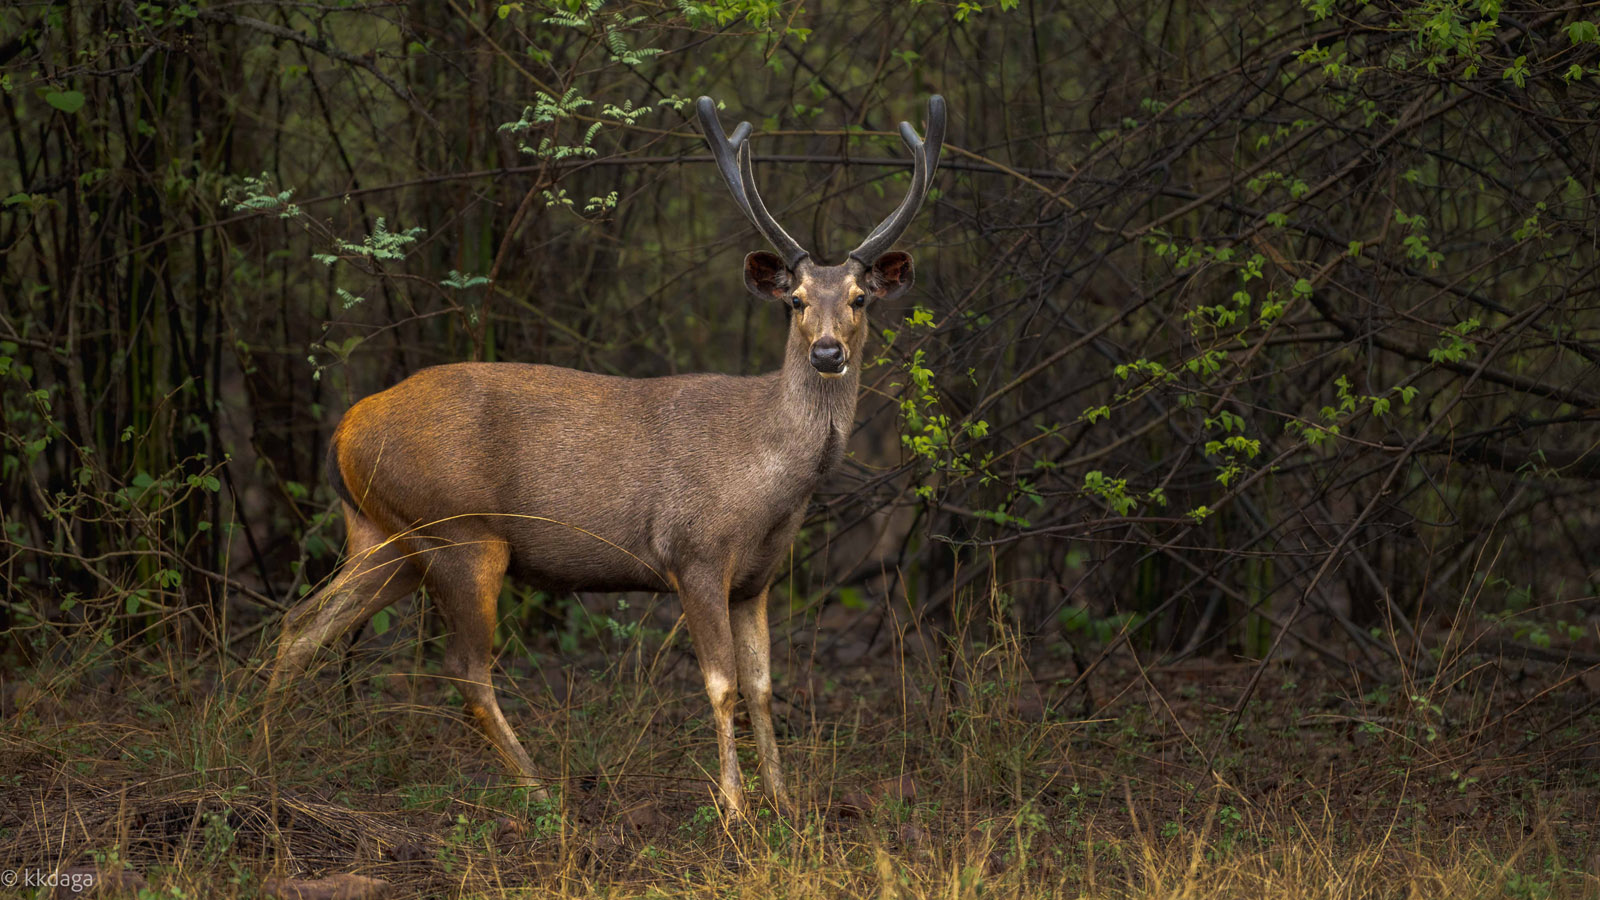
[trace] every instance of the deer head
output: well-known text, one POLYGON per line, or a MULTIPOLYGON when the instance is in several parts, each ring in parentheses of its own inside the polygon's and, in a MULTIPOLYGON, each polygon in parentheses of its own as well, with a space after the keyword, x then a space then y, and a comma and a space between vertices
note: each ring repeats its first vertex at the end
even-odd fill
POLYGON ((925 198, 938 162, 945 126, 945 102, 935 94, 928 101, 927 140, 920 139, 909 123, 901 122, 899 131, 913 158, 914 168, 911 187, 899 207, 873 230, 842 264, 829 266, 817 262, 776 221, 763 204, 754 182, 748 138, 752 126, 742 122, 730 137, 725 135, 710 97, 700 97, 696 105, 701 126, 725 183, 745 214, 778 253, 759 251, 746 255, 743 279, 748 290, 759 299, 786 303, 789 310, 791 337, 807 346, 810 365, 823 379, 844 376, 859 356, 867 334, 866 313, 869 303, 898 297, 913 283, 913 264, 910 254, 890 249, 914 217, 925 198))

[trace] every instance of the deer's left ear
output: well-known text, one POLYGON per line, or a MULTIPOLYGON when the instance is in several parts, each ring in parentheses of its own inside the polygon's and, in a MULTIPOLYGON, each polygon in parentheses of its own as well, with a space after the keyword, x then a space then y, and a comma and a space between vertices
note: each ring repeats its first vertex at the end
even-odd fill
POLYGON ((914 278, 912 258, 909 253, 901 251, 890 251, 879 256, 865 275, 866 286, 877 300, 886 300, 893 299, 904 293, 913 284, 914 278))

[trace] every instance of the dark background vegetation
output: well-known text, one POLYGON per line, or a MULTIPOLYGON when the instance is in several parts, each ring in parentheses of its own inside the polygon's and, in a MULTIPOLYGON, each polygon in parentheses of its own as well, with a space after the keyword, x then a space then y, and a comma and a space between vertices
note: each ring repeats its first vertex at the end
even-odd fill
MULTIPOLYGON (((545 362, 631 376, 769 370, 780 360, 783 316, 741 290, 741 255, 762 245, 717 180, 685 101, 714 95, 729 127, 748 117, 763 193, 783 224, 820 257, 835 262, 900 200, 910 173, 893 128, 943 92, 952 118, 937 189, 903 243, 917 258, 917 288, 876 310, 857 428, 844 469, 820 493, 775 596, 775 638, 831 615, 854 662, 899 658, 911 631, 933 692, 958 705, 979 682, 1001 683, 1022 718, 1094 717, 1135 683, 1159 709, 1150 671, 1203 661, 1248 663, 1207 698, 1215 729, 1186 742, 1198 772, 1212 773, 1263 686, 1315 668, 1359 715, 1463 787, 1473 761, 1513 756, 1544 780, 1584 767, 1592 821, 1600 651, 1600 286, 1596 181, 1600 158, 1600 9, 1526 2, 809 2, 762 0, 123 3, 13 3, 0 12, 0 404, 0 667, 15 685, 165 659, 173 667, 255 666, 287 605, 333 570, 341 538, 321 459, 340 411, 426 365, 468 359, 545 362), (1496 748, 1433 752, 1443 725, 1496 748), (993 666, 994 646, 1015 647, 1017 667, 993 666)), ((507 586, 507 655, 559 659, 597 609, 622 633, 640 619, 608 598, 547 597, 507 586)))

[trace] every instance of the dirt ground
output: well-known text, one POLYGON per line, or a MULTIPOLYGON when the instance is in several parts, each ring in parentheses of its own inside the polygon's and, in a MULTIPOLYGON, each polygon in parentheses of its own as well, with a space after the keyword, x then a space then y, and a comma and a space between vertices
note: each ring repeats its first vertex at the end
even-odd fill
MULTIPOLYGON (((543 792, 510 783, 437 674, 437 648, 400 626, 325 667, 273 726, 269 750, 257 748, 258 665, 147 656, 93 664, 59 663, 7 675, 0 742, 0 870, 89 872, 142 898, 289 896, 1328 896, 1600 897, 1600 670, 1557 654, 1490 654, 1491 631, 1426 664, 1388 665, 1380 682, 1306 652, 1270 664, 1216 657, 1160 665, 1160 654, 1049 639, 1019 640, 996 627, 948 641, 869 614, 830 611, 776 642, 778 728, 799 810, 786 817, 760 806, 752 822, 724 820, 710 798, 715 742, 689 647, 664 613, 531 652, 506 650, 497 679, 507 714, 548 779, 543 792), (1251 700, 1234 721, 1236 701, 1259 673, 1251 700)), ((20 896, 78 896, 15 884, 20 896)), ((747 778, 754 775, 753 745, 740 745, 747 778)))

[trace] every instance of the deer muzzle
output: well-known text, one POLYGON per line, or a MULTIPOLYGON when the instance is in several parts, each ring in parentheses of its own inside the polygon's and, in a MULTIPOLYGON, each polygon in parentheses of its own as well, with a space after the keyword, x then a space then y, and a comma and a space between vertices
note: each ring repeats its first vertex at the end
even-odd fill
POLYGON ((838 340, 830 337, 823 337, 813 343, 810 352, 810 361, 815 370, 825 376, 837 376, 845 373, 848 363, 847 355, 844 347, 838 340))

